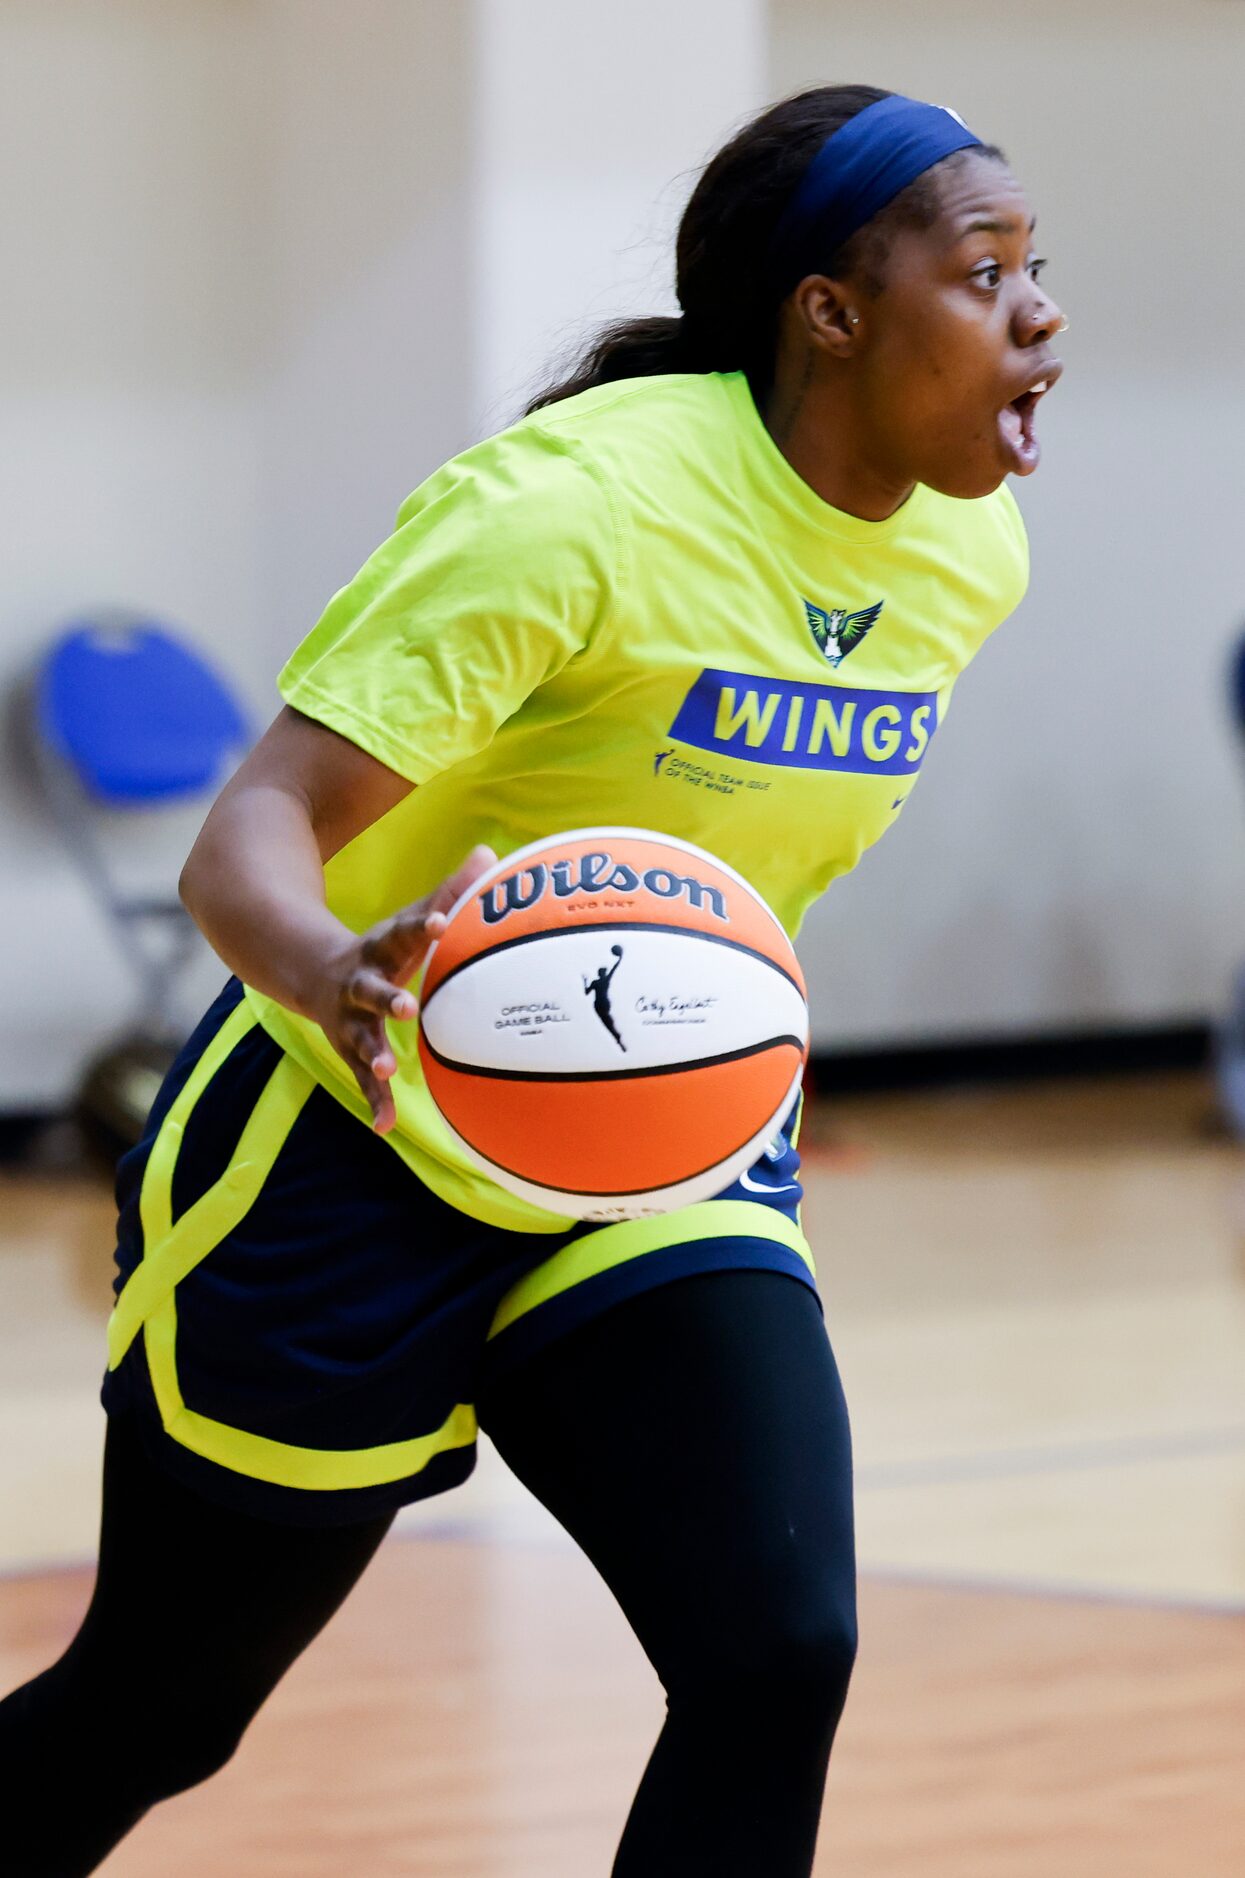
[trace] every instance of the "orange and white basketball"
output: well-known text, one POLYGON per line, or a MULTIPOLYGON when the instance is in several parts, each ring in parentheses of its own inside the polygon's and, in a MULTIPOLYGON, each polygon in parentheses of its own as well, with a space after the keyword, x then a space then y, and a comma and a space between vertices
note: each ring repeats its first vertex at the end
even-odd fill
POLYGON ((419 1048, 426 1081, 443 1119, 469 1158, 504 1188, 542 1207, 574 1218, 618 1219, 665 1211, 711 1197, 731 1184, 766 1146, 796 1096, 809 1044, 804 980, 790 941, 770 909, 741 876, 702 849, 660 834, 629 828, 596 828, 559 835, 512 853, 461 897, 429 958, 422 986, 419 1048))

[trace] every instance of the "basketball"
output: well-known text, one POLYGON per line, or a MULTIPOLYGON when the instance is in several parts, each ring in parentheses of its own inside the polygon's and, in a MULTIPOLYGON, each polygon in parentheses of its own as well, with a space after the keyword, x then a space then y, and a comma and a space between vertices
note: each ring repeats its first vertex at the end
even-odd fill
POLYGON ((755 1160, 784 1118, 800 1084, 809 1043, 804 979, 791 944, 770 908, 739 874, 700 848, 654 832, 630 828, 593 828, 560 835, 513 852, 461 896, 429 957, 421 995, 420 1055, 429 1090, 448 1128, 470 1160, 505 1189, 549 1210, 575 1218, 613 1220, 663 1212, 719 1194, 755 1160))

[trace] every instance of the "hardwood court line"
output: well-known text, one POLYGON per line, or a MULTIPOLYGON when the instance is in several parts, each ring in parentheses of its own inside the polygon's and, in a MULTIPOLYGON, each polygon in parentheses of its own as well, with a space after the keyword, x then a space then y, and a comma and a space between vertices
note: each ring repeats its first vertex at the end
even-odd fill
MULTIPOLYGON (((1018 1577, 927 1568, 869 1564, 858 1569, 859 1584, 959 1594, 1023 1598, 1092 1604, 1106 1608, 1165 1614, 1233 1618, 1245 1615, 1245 1599, 1194 1596, 1187 1593, 1117 1589, 1093 1582, 1030 1576, 1018 1577)), ((551 1530, 542 1530, 544 1522, 533 1519, 527 1530, 519 1532, 512 1527, 450 1519, 394 1529, 385 1543, 457 1544, 511 1553, 542 1551, 552 1554, 580 1553, 575 1541, 550 1519, 551 1530)))
MULTIPOLYGON (((1212 1617, 1245 1617, 1245 1599, 1194 1598, 1186 1594, 1111 1590, 1091 1582, 1035 1577, 1014 1578, 995 1575, 872 1565, 858 1571, 859 1583, 889 1587, 1087 1603, 1112 1608, 1212 1617)), ((462 1519, 446 1519, 419 1527, 399 1528, 389 1534, 384 1544, 462 1544, 510 1552, 579 1550, 569 1535, 544 1534, 536 1528, 522 1535, 462 1519)), ((91 1571, 96 1563, 94 1555, 0 1568, 0 1588, 34 1584, 91 1571)))
POLYGON ((870 1463, 856 1467, 855 1484, 862 1491, 943 1484, 964 1480, 1007 1479, 1028 1475, 1137 1465, 1245 1451, 1245 1424, 1230 1424, 1223 1427, 1144 1436, 1128 1435, 1055 1445, 986 1450, 964 1455, 935 1456, 920 1460, 870 1463))
POLYGON ((1245 1598, 1198 1597, 1178 1592, 1117 1590, 1089 1581, 1003 1576, 997 1574, 873 1565, 860 1569, 858 1582, 900 1589, 943 1591, 950 1593, 1092 1605, 1104 1608, 1215 1619, 1245 1617, 1245 1598))
MULTIPOLYGON (((968 1454, 933 1456, 916 1460, 859 1464, 855 1471, 856 1490, 862 1493, 981 1480, 1006 1480, 1025 1476, 1135 1466, 1245 1451, 1245 1423, 1144 1436, 1127 1435, 1053 1445, 984 1450, 968 1454)), ((474 1519, 455 1514, 437 1522, 423 1534, 449 1540, 488 1537, 489 1517, 474 1519)), ((77 1558, 27 1561, 17 1566, 0 1565, 0 1581, 77 1568, 92 1561, 85 1553, 77 1558)), ((503 1543, 515 1543, 514 1533, 499 1535, 503 1543)))
POLYGON ((0 1586, 34 1580, 43 1581, 95 1568, 97 1554, 93 1551, 73 1558, 57 1557, 44 1561, 30 1560, 8 1565, 0 1565, 0 1586))
MULTIPOLYGON (((860 1568, 858 1582, 888 1587, 1093 1604, 1107 1608, 1212 1617, 1245 1617, 1245 1599, 1196 1597, 1183 1593, 1145 1592, 1107 1588, 1091 1581, 1003 1576, 997 1574, 879 1565, 860 1568)), ((579 1552, 574 1539, 560 1530, 545 1532, 533 1521, 530 1530, 519 1532, 488 1520, 476 1523, 464 1518, 449 1518, 415 1526, 394 1528, 384 1544, 465 1545, 512 1553, 543 1551, 552 1553, 579 1552)), ((0 1588, 34 1584, 91 1571, 96 1563, 93 1555, 0 1568, 0 1588)))

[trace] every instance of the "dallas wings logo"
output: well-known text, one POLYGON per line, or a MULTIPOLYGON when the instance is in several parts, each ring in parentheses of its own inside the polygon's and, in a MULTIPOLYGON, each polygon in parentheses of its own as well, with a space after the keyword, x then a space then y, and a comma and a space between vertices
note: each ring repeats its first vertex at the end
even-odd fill
POLYGON ((813 639, 831 667, 836 668, 861 642, 876 622, 885 603, 881 602, 851 613, 843 609, 823 610, 804 598, 804 605, 813 639))

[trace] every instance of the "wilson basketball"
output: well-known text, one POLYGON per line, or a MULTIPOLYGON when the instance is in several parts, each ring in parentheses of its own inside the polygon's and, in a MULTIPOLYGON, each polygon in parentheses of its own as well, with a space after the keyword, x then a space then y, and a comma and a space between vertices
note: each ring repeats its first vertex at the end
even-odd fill
POLYGON ((615 1219, 661 1212, 710 1197, 731 1184, 760 1153, 794 1101, 808 1049, 808 1015, 803 977, 790 942, 770 909, 741 876, 703 850, 666 836, 630 828, 595 828, 561 835, 514 852, 461 897, 428 961, 421 994, 420 1054, 429 1089, 443 1118, 468 1157, 502 1186, 539 1206, 576 1218, 615 1219))

